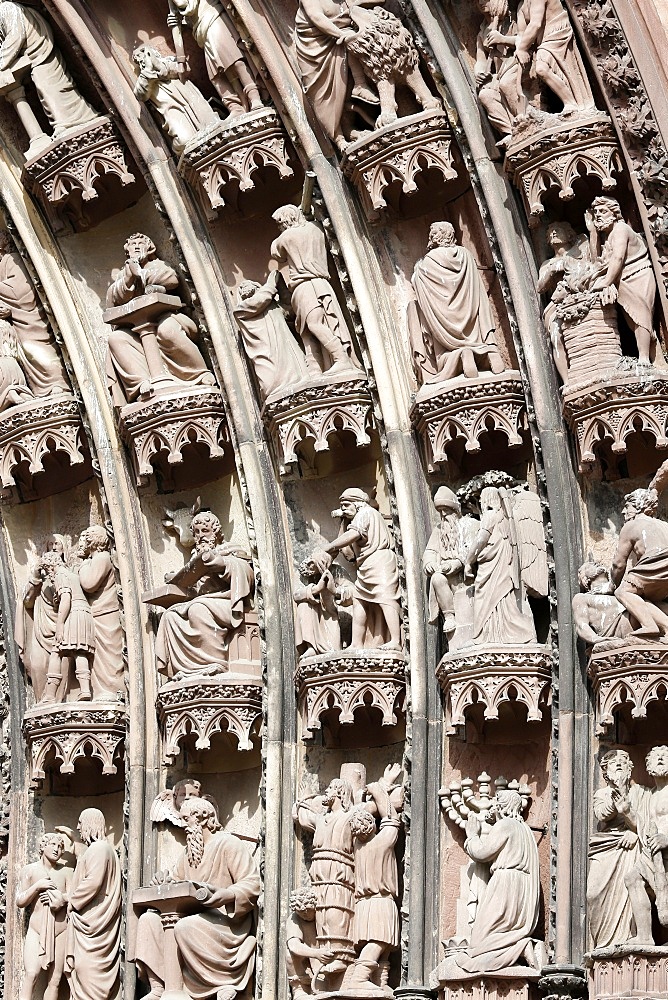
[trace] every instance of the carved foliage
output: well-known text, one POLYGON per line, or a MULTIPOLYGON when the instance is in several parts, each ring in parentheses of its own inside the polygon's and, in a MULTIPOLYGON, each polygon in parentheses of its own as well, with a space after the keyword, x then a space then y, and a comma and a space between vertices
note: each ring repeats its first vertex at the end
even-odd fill
POLYGON ((120 702, 111 702, 105 706, 84 707, 75 703, 58 705, 48 708, 40 707, 26 712, 23 724, 23 732, 28 747, 30 782, 34 789, 45 779, 45 763, 52 752, 60 764, 59 769, 62 774, 74 774, 76 760, 89 753, 102 761, 102 774, 115 774, 117 769, 115 761, 125 742, 126 732, 126 709, 120 702))
POLYGON ((619 641, 612 648, 599 652, 593 651, 590 657, 588 669, 596 697, 596 734, 603 737, 614 724, 614 713, 625 704, 632 704, 631 716, 636 719, 646 717, 648 704, 661 700, 668 692, 668 647, 664 644, 623 642, 619 641))
POLYGON ((3 499, 12 497, 17 467, 24 462, 28 462, 29 472, 33 475, 43 470, 43 458, 53 451, 62 453, 68 457, 72 465, 78 465, 86 461, 83 452, 82 427, 77 404, 71 394, 63 394, 56 397, 38 397, 11 409, 3 414, 0 426, 0 481, 3 491, 3 499))

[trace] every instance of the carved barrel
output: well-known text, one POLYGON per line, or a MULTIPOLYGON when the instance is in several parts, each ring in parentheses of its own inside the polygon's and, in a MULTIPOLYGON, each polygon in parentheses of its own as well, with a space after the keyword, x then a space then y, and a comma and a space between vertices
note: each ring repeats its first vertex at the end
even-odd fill
POLYGON ((602 305, 599 296, 592 297, 591 292, 579 296, 571 296, 558 307, 557 315, 561 324, 565 349, 568 361, 569 382, 582 380, 602 373, 617 366, 622 357, 618 328, 616 304, 602 305))

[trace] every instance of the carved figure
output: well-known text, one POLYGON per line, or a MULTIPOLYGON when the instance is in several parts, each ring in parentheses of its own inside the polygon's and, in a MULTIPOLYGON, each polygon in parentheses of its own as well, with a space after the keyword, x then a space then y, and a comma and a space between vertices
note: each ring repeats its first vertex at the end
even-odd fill
POLYGON ((28 388, 24 373, 17 359, 18 352, 15 334, 12 325, 0 317, 0 413, 32 398, 34 393, 28 388))
POLYGON ((238 290, 237 304, 234 311, 242 336, 244 346, 258 380, 262 400, 279 389, 309 379, 309 371, 306 359, 299 347, 287 323, 282 309, 277 300, 276 284, 280 271, 271 271, 264 285, 251 281, 242 282, 238 290))
POLYGON ((416 372, 419 382, 444 382, 461 374, 470 378, 478 377, 480 368, 488 368, 497 375, 506 369, 497 347, 489 298, 478 272, 475 260, 470 252, 456 243, 454 228, 449 222, 432 224, 429 231, 428 253, 415 265, 412 282, 417 301, 410 303, 408 309, 408 329, 416 372))
POLYGON ((307 369, 317 375, 326 370, 331 374, 360 368, 354 352, 350 332, 329 279, 329 267, 324 233, 316 224, 307 220, 297 206, 287 205, 277 210, 272 216, 282 233, 271 245, 271 257, 278 262, 292 296, 291 303, 296 319, 297 330, 304 344, 307 369))
POLYGON ((513 120, 519 112, 520 94, 518 90, 517 71, 514 49, 517 27, 506 0, 478 0, 478 6, 485 17, 476 40, 476 61, 474 70, 480 104, 484 107, 491 124, 503 137, 497 145, 504 145, 511 136, 513 120))
POLYGON ((668 633, 668 614, 659 608, 660 602, 668 600, 668 523, 658 518, 658 494, 654 486, 659 480, 658 472, 649 489, 640 489, 626 495, 623 511, 625 522, 621 530, 611 572, 612 581, 616 586, 615 596, 638 624, 633 635, 653 638, 668 633))
POLYGON ((332 961, 336 956, 329 947, 318 947, 315 926, 315 917, 317 902, 317 896, 312 886, 304 886, 290 895, 290 905, 292 912, 288 922, 286 937, 287 956, 286 961, 288 977, 292 992, 293 1000, 300 1000, 304 997, 313 995, 312 983, 317 977, 322 966, 332 961))
POLYGON ((66 67, 61 53, 55 45, 52 30, 45 18, 33 8, 7 0, 0 3, 0 71, 12 71, 19 61, 28 60, 31 77, 43 109, 53 131, 53 138, 57 139, 68 130, 82 125, 95 119, 97 114, 78 92, 66 67))
MULTIPOLYGON (((176 273, 172 267, 157 257, 156 247, 150 238, 138 233, 129 237, 124 246, 127 258, 123 268, 113 274, 106 301, 107 307, 121 306, 140 296, 158 292, 162 293, 177 289, 179 282, 176 273)), ((155 332, 163 364, 170 379, 177 383, 213 385, 216 380, 208 370, 196 344, 197 324, 183 313, 166 310, 157 320, 155 332)), ((151 393, 151 374, 139 334, 129 329, 115 328, 109 333, 107 375, 114 402, 120 405, 151 393)))
POLYGON ((94 808, 83 809, 79 818, 78 830, 85 849, 78 858, 69 896, 66 970, 69 980, 71 1000, 115 1000, 120 986, 121 867, 115 850, 106 838, 106 822, 102 812, 94 808))
MULTIPOLYGON (((236 116, 252 110, 261 109, 263 105, 256 82, 245 61, 237 43, 237 37, 219 0, 170 0, 170 11, 167 24, 178 32, 181 21, 188 25, 198 46, 203 49, 208 76, 230 116, 236 116)), ((181 72, 185 71, 185 57, 181 55, 183 48, 177 42, 181 72)))
POLYGON ((547 596, 547 573, 546 550, 539 499, 532 491, 522 490, 513 495, 506 487, 486 486, 480 493, 481 518, 478 533, 467 555, 464 570, 465 579, 474 577, 474 643, 531 643, 537 641, 532 612, 525 602, 525 592, 542 597, 547 596))
POLYGON ((58 1000, 58 991, 64 968, 66 945, 66 919, 71 870, 60 865, 65 846, 64 837, 57 833, 46 833, 40 839, 38 846, 40 860, 24 867, 20 875, 16 903, 21 908, 32 907, 24 945, 24 977, 18 1000, 32 1000, 37 979, 42 972, 46 972, 46 987, 43 994, 44 1000, 58 1000))
MULTIPOLYGON (((46 685, 50 659, 54 651, 56 628, 58 613, 58 602, 54 579, 40 570, 41 558, 32 566, 29 578, 20 600, 20 606, 17 610, 15 630, 15 638, 20 654, 33 687, 34 695, 37 702, 41 701, 46 685)), ((59 564, 64 566, 63 546, 60 539, 54 539, 50 551, 58 555, 59 564)))
POLYGON ((150 103, 163 121, 163 129, 170 138, 174 152, 180 156, 187 142, 200 132, 221 122, 220 118, 211 107, 199 90, 191 81, 181 79, 177 61, 174 57, 161 54, 158 50, 148 45, 141 45, 133 51, 133 59, 140 71, 133 93, 140 101, 150 103))
MULTIPOLYGON (((18 253, 14 252, 9 235, 6 231, 0 229, 0 307, 7 309, 16 337, 17 359, 33 395, 40 397, 54 393, 69 392, 69 387, 62 362, 54 345, 53 340, 38 304, 33 287, 18 253)), ((40 16, 31 10, 30 15, 40 16)), ((7 3, 7 7, 19 5, 7 3)))
POLYGON ((82 532, 79 539, 78 555, 83 559, 78 571, 80 584, 88 599, 94 623, 95 647, 91 679, 93 699, 113 696, 124 690, 123 633, 120 618, 120 609, 115 576, 110 553, 110 541, 105 528, 100 525, 93 525, 82 532))
POLYGON ((59 552, 47 552, 41 557, 39 568, 41 576, 48 580, 55 593, 55 605, 57 609, 53 647, 49 659, 47 679, 40 703, 45 704, 64 700, 67 689, 70 666, 74 660, 75 673, 80 689, 78 700, 90 701, 92 697, 91 684, 91 663, 95 649, 95 628, 92 614, 77 573, 66 566, 59 552))
POLYGON ((641 801, 646 791, 643 787, 631 782, 632 762, 626 750, 615 749, 607 752, 601 759, 600 766, 606 787, 595 790, 593 806, 598 825, 589 845, 590 864, 587 882, 587 909, 591 939, 595 948, 608 947, 628 941, 633 934, 633 916, 628 891, 624 882, 640 859, 640 841, 633 817, 639 813, 641 801))
POLYGON ((340 518, 341 526, 338 537, 312 554, 312 563, 322 572, 327 571, 338 551, 355 563, 356 579, 352 594, 352 647, 357 649, 380 645, 383 649, 400 650, 402 645, 401 636, 401 614, 398 565, 391 532, 382 514, 371 504, 369 495, 360 489, 351 488, 340 495, 340 510, 332 511, 332 516, 340 518))
POLYGON ((156 657, 160 671, 175 679, 180 679, 197 674, 213 674, 226 670, 227 652, 226 645, 230 633, 241 625, 244 615, 244 609, 253 593, 254 577, 250 556, 237 546, 225 542, 220 520, 208 511, 202 511, 193 518, 191 525, 195 543, 191 557, 182 569, 165 574, 166 583, 184 587, 184 597, 190 591, 194 596, 167 608, 161 618, 156 640, 156 657))
POLYGON ((321 571, 312 560, 305 560, 299 568, 305 584, 295 589, 293 596, 295 604, 295 632, 296 646, 300 656, 304 658, 341 649, 341 633, 336 602, 336 588, 334 579, 329 569, 321 571))
MULTIPOLYGON (((568 360, 561 327, 556 314, 557 297, 554 293, 566 278, 571 291, 587 286, 595 270, 592 264, 590 248, 586 236, 576 234, 570 223, 556 222, 549 225, 546 231, 546 241, 554 252, 554 256, 543 263, 540 268, 537 290, 542 293, 552 293, 552 297, 545 308, 543 315, 546 330, 550 338, 556 368, 563 382, 568 382, 569 372, 568 360)), ((592 370, 598 367, 594 358, 591 364, 592 370)))
POLYGON ((591 560, 580 567, 578 577, 583 593, 574 595, 572 604, 574 623, 577 634, 583 641, 596 647, 613 639, 622 639, 630 635, 633 631, 627 611, 614 594, 614 588, 608 571, 605 567, 591 560))
POLYGON ((655 360, 657 339, 653 329, 653 311, 656 292, 656 281, 646 243, 623 219, 619 203, 613 198, 602 196, 595 199, 585 217, 590 237, 592 259, 599 266, 599 275, 592 284, 591 288, 601 290, 601 300, 605 303, 617 302, 635 335, 640 363, 651 364, 655 360))
POLYGON ((171 789, 166 789, 158 794, 153 801, 150 812, 150 819, 152 823, 165 822, 178 828, 185 828, 187 824, 181 813, 181 807, 191 798, 200 798, 204 799, 212 804, 218 817, 218 806, 216 800, 210 795, 201 793, 201 782, 191 778, 178 780, 171 789))
MULTIPOLYGON (((241 840, 221 829, 214 806, 204 798, 191 797, 181 806, 181 815, 186 824, 186 846, 183 854, 173 869, 157 873, 151 884, 188 881, 200 888, 201 911, 180 918, 174 927, 178 958, 187 992, 192 997, 210 997, 215 995, 231 1000, 249 984, 254 969, 256 940, 254 930, 255 909, 260 891, 260 881, 256 866, 248 848, 241 840)), ((160 997, 164 991, 165 935, 159 914, 150 910, 141 915, 137 928, 135 959, 141 974, 151 985, 151 997, 160 997)))
POLYGON ((355 892, 354 942, 358 953, 350 976, 346 978, 345 989, 358 988, 363 994, 385 995, 388 975, 390 953, 400 947, 400 926, 397 902, 399 886, 396 846, 401 824, 396 805, 398 792, 401 799, 401 788, 392 781, 398 774, 399 769, 390 767, 381 780, 366 785, 364 806, 355 809, 351 818, 351 826, 354 842, 355 892))
POLYGON ((490 866, 490 876, 471 925, 470 940, 466 953, 456 953, 453 962, 468 974, 490 973, 523 964, 540 969, 540 961, 532 937, 538 922, 540 889, 538 852, 533 833, 522 817, 522 797, 517 790, 498 790, 487 813, 486 822, 482 824, 477 813, 472 810, 467 821, 464 850, 476 862, 490 866))
POLYGON ((479 521, 468 515, 462 517, 460 501, 449 487, 441 486, 432 499, 440 517, 440 523, 433 529, 423 556, 423 569, 429 581, 429 622, 434 625, 438 620, 439 614, 443 616, 443 631, 448 635, 456 629, 454 590, 463 583, 463 572, 465 559, 479 527, 479 521))

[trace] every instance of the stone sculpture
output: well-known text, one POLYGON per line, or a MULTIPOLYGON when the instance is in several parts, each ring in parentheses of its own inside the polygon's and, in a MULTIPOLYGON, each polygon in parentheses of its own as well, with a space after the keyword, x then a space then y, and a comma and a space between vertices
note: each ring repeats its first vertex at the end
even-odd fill
POLYGON ((18 353, 16 338, 13 326, 4 319, 0 317, 0 413, 33 398, 33 393, 28 387, 24 373, 17 359, 18 353))
MULTIPOLYGON (((38 397, 70 391, 63 365, 38 304, 33 287, 19 255, 14 250, 8 233, 2 229, 0 233, 0 309, 4 318, 9 318, 15 333, 18 362, 32 393, 38 397)), ((0 6, 19 6, 8 3, 0 6)), ((30 15, 41 17, 31 10, 30 15)))
POLYGON ((300 567, 303 585, 296 588, 293 594, 295 605, 295 636, 296 646, 301 659, 341 649, 341 632, 336 597, 337 590, 333 576, 329 569, 322 571, 310 560, 305 560, 300 567))
POLYGON ((79 539, 78 554, 82 561, 78 571, 80 585, 88 600, 94 623, 95 647, 91 678, 93 700, 114 697, 124 689, 123 638, 116 581, 110 550, 110 540, 105 528, 100 525, 93 525, 82 532, 79 539))
POLYGON ((174 32, 180 71, 184 72, 186 67, 180 28, 182 23, 188 25, 198 46, 203 49, 209 79, 230 116, 235 116, 264 107, 256 82, 243 57, 237 42, 237 37, 219 0, 170 0, 168 24, 174 32))
POLYGON ((417 300, 409 303, 408 314, 409 335, 416 374, 420 382, 441 382, 463 375, 469 378, 477 378, 481 369, 489 369, 495 374, 503 372, 506 367, 499 353, 489 299, 472 253, 456 243, 454 227, 448 222, 432 224, 429 234, 428 252, 415 266, 411 283, 417 300))
MULTIPOLYGON (((539 498, 532 492, 523 488, 515 492, 506 485, 483 486, 479 495, 480 525, 476 536, 466 556, 463 578, 474 580, 473 615, 473 643, 478 644, 527 644, 536 642, 536 632, 532 613, 526 601, 526 594, 544 598, 548 591, 546 549, 539 498)), ((486 474, 491 482, 495 474, 486 474)))
POLYGON ((326 572, 338 552, 342 552, 343 556, 353 562, 356 568, 356 578, 352 593, 352 649, 375 647, 391 650, 402 650, 399 576, 397 558, 390 529, 382 514, 371 502, 370 495, 361 489, 351 488, 340 495, 340 509, 332 512, 332 517, 340 519, 340 532, 337 538, 312 554, 311 561, 320 572, 326 572))
MULTIPOLYGON (((559 375, 565 384, 569 379, 569 360, 564 342, 563 331, 557 313, 557 303, 563 296, 567 289, 574 291, 586 283, 592 271, 589 241, 584 235, 578 235, 569 223, 556 222, 549 225, 546 231, 546 240, 555 255, 543 263, 540 268, 537 290, 542 293, 551 293, 551 297, 544 311, 543 316, 546 330, 550 338, 555 365, 559 375), (558 287, 560 291, 555 295, 558 287)), ((582 359, 592 371, 600 368, 600 353, 589 350, 586 362, 582 359)))
POLYGON ((195 542, 191 557, 183 568, 166 574, 165 580, 174 596, 168 603, 159 624, 155 651, 159 670, 171 679, 180 680, 197 675, 204 676, 227 671, 227 646, 231 633, 241 625, 253 594, 254 576, 250 556, 239 547, 225 541, 220 520, 209 511, 202 511, 193 517, 191 527, 195 542))
POLYGON ((304 344, 307 368, 312 374, 319 375, 324 371, 330 374, 348 371, 357 372, 360 366, 355 354, 349 330, 329 278, 329 267, 324 233, 314 222, 308 221, 297 206, 287 205, 277 210, 272 217, 282 233, 271 245, 271 256, 279 265, 291 295, 291 303, 296 319, 297 330, 304 344))
POLYGON ((587 882, 587 910, 591 940, 594 948, 608 947, 628 941, 633 935, 633 916, 626 880, 642 856, 636 817, 640 814, 642 797, 647 790, 631 781, 632 762, 626 750, 614 749, 604 754, 600 761, 601 772, 606 784, 594 792, 593 807, 598 826, 590 841, 589 852, 590 865, 587 882))
POLYGON ((60 864, 65 846, 64 837, 57 833, 46 833, 40 839, 38 846, 40 860, 25 866, 20 874, 16 903, 21 908, 32 907, 24 945, 24 977, 18 1000, 32 1000, 38 977, 44 972, 46 976, 46 984, 43 994, 44 1000, 57 1000, 65 962, 68 896, 72 871, 60 864))
POLYGON ((91 665, 95 649, 95 627, 93 617, 77 573, 65 564, 60 553, 50 551, 43 554, 39 564, 40 574, 54 593, 57 613, 53 646, 49 659, 46 683, 40 702, 46 704, 64 700, 68 687, 70 667, 73 661, 80 692, 77 698, 81 701, 90 701, 92 697, 91 682, 91 665))
POLYGON ((180 155, 189 141, 199 133, 220 124, 221 120, 195 85, 189 80, 182 80, 176 58, 164 55, 150 45, 141 45, 134 50, 133 59, 139 68, 139 75, 133 91, 138 100, 151 104, 161 118, 164 130, 170 139, 175 153, 180 155))
POLYGON ((69 894, 66 963, 65 969, 69 980, 71 1000, 116 1000, 120 981, 120 941, 122 892, 121 866, 115 850, 106 838, 106 821, 102 812, 94 808, 83 809, 79 819, 78 828, 85 850, 79 855, 69 894))
POLYGON ((661 602, 668 601, 668 522, 658 518, 658 493, 656 488, 663 485, 658 472, 649 489, 636 490, 626 495, 623 513, 625 522, 621 530, 611 572, 611 578, 616 587, 615 595, 637 625, 632 635, 641 637, 652 638, 668 634, 668 613, 660 608, 661 602))
POLYGON ((633 631, 628 612, 614 594, 615 589, 608 570, 591 559, 580 567, 578 577, 583 593, 575 595, 573 599, 573 615, 575 628, 578 636, 586 643, 591 645, 596 649, 605 649, 611 641, 627 638, 633 631))
MULTIPOLYGON (((181 915, 173 929, 179 963, 187 992, 191 997, 209 997, 215 995, 223 1000, 231 1000, 248 985, 253 974, 256 942, 254 925, 256 904, 260 891, 260 881, 256 866, 247 846, 236 837, 221 829, 214 806, 203 798, 191 797, 182 804, 181 813, 186 825, 186 846, 183 854, 173 869, 157 873, 151 885, 190 882, 198 889, 199 912, 181 915)), ((149 982, 152 997, 160 997, 165 989, 166 937, 159 913, 149 909, 139 918, 134 957, 141 975, 149 982)))
POLYGON ((517 27, 506 0, 478 0, 478 5, 484 17, 476 42, 476 61, 474 69, 479 101, 485 110, 491 124, 502 136, 499 145, 505 144, 512 134, 512 121, 519 112, 520 94, 517 78, 517 64, 514 52, 514 43, 510 40, 515 38, 517 27))
POLYGON ((264 285, 254 281, 243 281, 239 287, 236 306, 234 312, 242 337, 245 350, 257 377, 262 401, 281 388, 309 380, 310 376, 307 361, 286 321, 283 311, 278 301, 276 286, 280 271, 271 271, 264 285))
MULTIPOLYGON (((56 591, 53 580, 45 573, 41 572, 41 559, 31 567, 29 578, 21 596, 17 610, 15 630, 15 640, 28 675, 31 681, 36 701, 40 703, 46 687, 50 658, 54 652, 56 627, 58 612, 56 591)), ((60 565, 65 566, 61 539, 54 539, 50 550, 58 555, 60 565)))
POLYGON ((92 121, 98 116, 78 92, 66 67, 61 53, 55 45, 52 30, 45 18, 32 7, 6 0, 0 3, 0 70, 7 74, 21 74, 28 70, 55 139, 59 139, 69 130, 92 121))
MULTIPOLYGON (((107 375, 114 403, 120 406, 154 392, 152 384, 156 377, 171 387, 185 383, 189 385, 215 385, 215 378, 207 369, 196 342, 198 325, 179 309, 178 299, 175 306, 168 301, 150 324, 142 314, 133 330, 116 325, 109 333, 107 375), (156 360, 161 372, 154 372, 156 360), (154 348, 158 355, 154 361, 154 348)), ((143 297, 157 295, 178 289, 179 281, 174 268, 157 257, 156 248, 150 237, 137 233, 129 237, 124 246, 127 258, 123 268, 113 273, 106 299, 107 309, 124 306, 143 297)))
POLYGON ((151 806, 150 819, 152 823, 165 822, 177 828, 185 828, 187 824, 181 813, 181 809, 185 802, 192 798, 201 798, 210 802, 214 807, 218 816, 218 807, 213 797, 202 793, 200 781, 188 777, 177 781, 172 788, 166 789, 157 795, 151 806))
POLYGON ((429 581, 429 622, 434 625, 442 614, 444 632, 449 635, 454 632, 457 626, 454 596, 456 590, 462 587, 464 563, 468 552, 480 526, 479 522, 470 515, 462 516, 461 505, 455 493, 443 485, 436 492, 433 499, 434 505, 440 517, 440 523, 433 529, 423 556, 423 569, 429 581))
POLYGON ((332 961, 336 956, 329 946, 319 947, 317 943, 315 923, 317 896, 313 888, 307 885, 292 893, 290 897, 291 916, 288 921, 286 936, 286 946, 287 950, 286 963, 289 983, 292 991, 293 1000, 303 1000, 304 997, 313 995, 312 983, 318 977, 321 967, 332 961))

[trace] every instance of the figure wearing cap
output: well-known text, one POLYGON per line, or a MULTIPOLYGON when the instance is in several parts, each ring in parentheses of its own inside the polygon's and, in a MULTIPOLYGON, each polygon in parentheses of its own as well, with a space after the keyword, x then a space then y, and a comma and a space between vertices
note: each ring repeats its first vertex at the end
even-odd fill
POLYGON ((429 581, 429 622, 434 625, 438 620, 439 614, 443 614, 443 632, 452 634, 456 627, 454 604, 454 590, 457 583, 461 582, 466 551, 479 522, 470 517, 461 518, 461 505, 455 493, 444 485, 436 491, 433 502, 440 516, 440 522, 432 531, 423 556, 423 569, 429 581))
POLYGON ((352 648, 379 647, 385 649, 398 650, 402 649, 399 579, 397 559, 390 530, 382 514, 370 503, 370 496, 361 489, 351 488, 340 494, 340 510, 332 512, 332 516, 342 519, 339 537, 313 553, 312 561, 322 572, 330 566, 337 553, 341 552, 356 568, 356 579, 352 596, 352 648))

